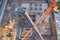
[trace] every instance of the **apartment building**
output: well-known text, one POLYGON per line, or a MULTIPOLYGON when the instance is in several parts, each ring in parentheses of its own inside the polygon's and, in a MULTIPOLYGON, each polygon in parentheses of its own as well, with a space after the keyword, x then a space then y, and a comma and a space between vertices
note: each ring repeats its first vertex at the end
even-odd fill
POLYGON ((59 11, 54 13, 55 21, 56 28, 57 32, 57 40, 60 40, 60 16, 59 18, 60 14, 60 10, 57 10, 59 11))
MULTIPOLYGON (((47 2, 43 0, 38 0, 40 1, 36 0, 38 1, 31 0, 29 1, 25 1, 21 0, 20 3, 20 7, 27 9, 29 12, 29 14, 33 21, 34 23, 38 18, 39 20, 39 18, 43 13, 44 12, 45 12, 48 7, 48 3, 47 2)), ((47 26, 46 29, 47 29, 45 33, 42 34, 44 35, 51 35, 51 30, 50 25, 50 21, 49 21, 47 26)), ((34 36, 32 37, 33 39, 30 38, 30 40, 36 40, 36 38, 37 36, 37 34, 32 35, 34 36), (35 35, 36 35, 35 37, 34 35, 35 35)), ((27 29, 31 28, 29 26, 25 26, 27 25, 25 21, 24 20, 24 25, 26 29, 27 29)), ((41 27, 41 25, 39 25, 37 26, 41 27)), ((22 21, 22 20, 21 19, 21 21, 22 21)), ((39 40, 39 39, 38 38, 38 40, 39 40)))

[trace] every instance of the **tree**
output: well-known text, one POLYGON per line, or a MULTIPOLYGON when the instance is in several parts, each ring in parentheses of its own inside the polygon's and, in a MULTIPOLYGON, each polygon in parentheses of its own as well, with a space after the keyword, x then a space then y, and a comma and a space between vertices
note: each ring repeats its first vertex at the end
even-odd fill
POLYGON ((60 2, 57 2, 58 9, 60 9, 60 2))

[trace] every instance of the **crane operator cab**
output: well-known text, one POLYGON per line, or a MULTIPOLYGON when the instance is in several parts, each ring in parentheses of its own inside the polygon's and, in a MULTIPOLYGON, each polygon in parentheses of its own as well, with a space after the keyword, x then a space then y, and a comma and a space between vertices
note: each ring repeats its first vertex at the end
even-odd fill
POLYGON ((19 7, 15 9, 15 10, 17 14, 17 15, 24 14, 26 9, 27 8, 21 8, 19 7))

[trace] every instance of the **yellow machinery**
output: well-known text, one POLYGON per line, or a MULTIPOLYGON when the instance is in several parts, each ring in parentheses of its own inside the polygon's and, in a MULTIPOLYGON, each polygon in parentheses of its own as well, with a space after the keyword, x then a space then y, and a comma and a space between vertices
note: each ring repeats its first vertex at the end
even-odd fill
MULTIPOLYGON (((30 31, 25 29, 27 28, 24 28, 22 33, 22 37, 24 37, 26 34, 27 33, 30 31)), ((30 36, 29 34, 29 38, 32 34, 32 32, 30 36)))
POLYGON ((16 38, 16 29, 13 28, 13 26, 15 23, 15 21, 14 20, 10 20, 8 25, 6 26, 4 27, 6 28, 0 28, 0 36, 3 36, 2 40, 15 40, 16 38))

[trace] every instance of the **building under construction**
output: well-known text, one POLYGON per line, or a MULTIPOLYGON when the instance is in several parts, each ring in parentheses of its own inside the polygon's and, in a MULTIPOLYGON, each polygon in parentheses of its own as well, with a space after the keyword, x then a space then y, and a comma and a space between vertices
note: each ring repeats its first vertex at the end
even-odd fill
POLYGON ((59 7, 55 4, 59 1, 55 0, 0 0, 0 40, 60 40, 60 17, 59 19, 60 14, 60 10, 58 10, 59 7))

